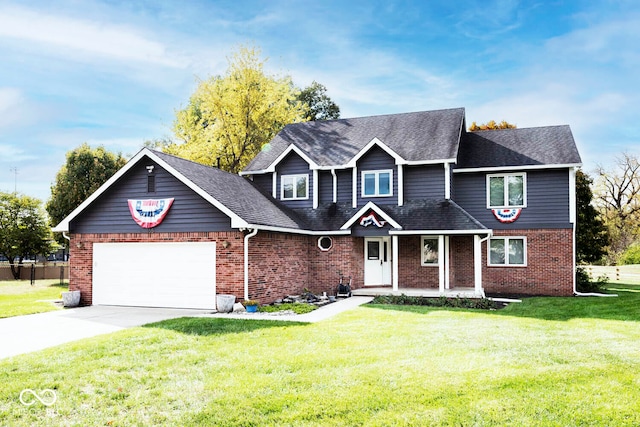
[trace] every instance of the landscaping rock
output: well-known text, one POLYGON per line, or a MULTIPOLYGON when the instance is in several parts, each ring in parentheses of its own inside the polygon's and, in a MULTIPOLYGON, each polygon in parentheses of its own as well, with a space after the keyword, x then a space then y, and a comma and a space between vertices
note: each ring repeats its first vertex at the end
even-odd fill
POLYGON ((235 303, 233 307, 233 312, 236 313, 246 312, 246 308, 242 305, 244 304, 237 302, 239 303, 235 303))

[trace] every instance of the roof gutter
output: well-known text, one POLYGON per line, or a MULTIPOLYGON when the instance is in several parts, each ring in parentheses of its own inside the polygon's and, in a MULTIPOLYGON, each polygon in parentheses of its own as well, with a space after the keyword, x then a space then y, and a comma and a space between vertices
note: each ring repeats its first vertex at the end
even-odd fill
POLYGON ((249 233, 244 236, 244 300, 249 300, 249 245, 249 239, 254 236, 258 233, 258 229, 254 229, 252 230, 248 229, 249 233))
POLYGON ((258 229, 264 231, 279 232, 295 234, 309 235, 313 236, 336 235, 346 235, 351 234, 351 230, 326 230, 316 231, 300 229, 296 229, 263 225, 249 224, 245 228, 254 229, 258 229))

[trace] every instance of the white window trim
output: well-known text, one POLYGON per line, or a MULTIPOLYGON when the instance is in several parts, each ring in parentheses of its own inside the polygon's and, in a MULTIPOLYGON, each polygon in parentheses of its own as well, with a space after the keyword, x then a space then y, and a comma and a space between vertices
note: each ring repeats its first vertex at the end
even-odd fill
POLYGON ((332 249, 333 245, 333 239, 329 236, 325 236, 327 235, 318 237, 317 241, 317 245, 321 252, 327 252, 332 249), (321 240, 327 238, 325 239, 329 239, 330 243, 330 246, 327 248, 326 249, 321 246, 321 240))
POLYGON ((440 240, 439 236, 421 236, 420 243, 420 258, 421 266, 434 267, 440 267, 440 254, 442 249, 440 244, 440 240), (424 240, 434 240, 437 242, 438 252, 438 260, 434 263, 425 263, 423 254, 424 248, 424 240))
POLYGON ((294 174, 292 175, 280 175, 280 199, 284 201, 303 200, 309 200, 309 174, 294 174), (293 179, 295 185, 298 178, 304 178, 306 181, 305 197, 297 197, 296 192, 296 186, 294 185, 294 187, 293 197, 287 198, 284 197, 284 179, 293 179))
POLYGON ((371 170, 361 171, 361 197, 364 198, 387 197, 393 197, 393 169, 386 169, 384 170, 371 170), (379 175, 383 173, 389 173, 390 179, 390 194, 379 194, 379 175), (375 194, 371 195, 365 195, 365 185, 364 178, 366 174, 375 174, 375 194))
POLYGON ((527 240, 526 236, 492 236, 487 243, 487 265, 491 267, 527 267, 528 263, 528 259, 527 240), (522 240, 523 244, 524 254, 523 253, 524 260, 524 264, 509 264, 508 243, 509 240, 522 240), (491 240, 503 240, 505 243, 505 264, 491 264, 491 240))
MULTIPOLYGON (((515 173, 488 174, 486 174, 486 203, 487 209, 506 209, 527 208, 527 176, 526 172, 519 172, 515 173), (499 177, 506 178, 512 176, 522 176, 523 180, 523 205, 514 205, 510 206, 506 205, 498 206, 491 206, 490 201, 490 179, 492 178, 499 177)), ((503 201, 508 200, 508 185, 504 185, 504 190, 503 201)))

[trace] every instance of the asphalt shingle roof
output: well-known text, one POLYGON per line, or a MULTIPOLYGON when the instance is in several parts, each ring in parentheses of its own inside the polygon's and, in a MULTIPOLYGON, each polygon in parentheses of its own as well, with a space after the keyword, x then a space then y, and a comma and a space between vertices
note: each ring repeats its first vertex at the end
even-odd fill
MULTIPOLYGON (((409 201, 402 206, 388 205, 378 205, 378 207, 402 226, 404 230, 423 230, 427 231, 450 230, 479 230, 487 228, 452 201, 443 199, 433 200, 415 200, 409 201)), ((338 203, 333 209, 330 203, 321 206, 317 209, 308 208, 295 210, 299 217, 304 219, 311 231, 323 231, 338 230, 362 208, 353 208, 350 203, 338 203)))
POLYGON ((247 179, 237 175, 160 152, 154 151, 156 155, 226 207, 250 224, 295 229, 303 229, 305 224, 289 209, 263 193, 247 179))
POLYGON ((541 165, 581 164, 581 159, 569 126, 568 125, 556 126, 498 130, 490 130, 474 132, 465 132, 462 137, 458 159, 456 168, 468 168, 491 167, 541 165))
POLYGON ((345 165, 373 139, 377 138, 407 161, 426 161, 455 158, 457 154, 460 134, 464 118, 464 108, 398 114, 300 123, 287 125, 245 168, 244 172, 265 170, 293 143, 314 162, 320 166, 345 165))

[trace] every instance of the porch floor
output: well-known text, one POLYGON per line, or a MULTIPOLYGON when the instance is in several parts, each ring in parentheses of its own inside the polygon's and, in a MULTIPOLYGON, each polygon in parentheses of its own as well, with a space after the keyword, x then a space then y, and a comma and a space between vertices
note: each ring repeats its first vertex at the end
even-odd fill
POLYGON ((352 290, 352 295, 357 296, 399 295, 403 295, 421 297, 432 297, 436 298, 442 296, 456 298, 454 297, 469 298, 482 298, 484 295, 478 295, 473 287, 457 287, 449 289, 445 289, 443 294, 436 288, 400 288, 396 291, 393 291, 391 287, 363 287, 363 288, 352 290))

